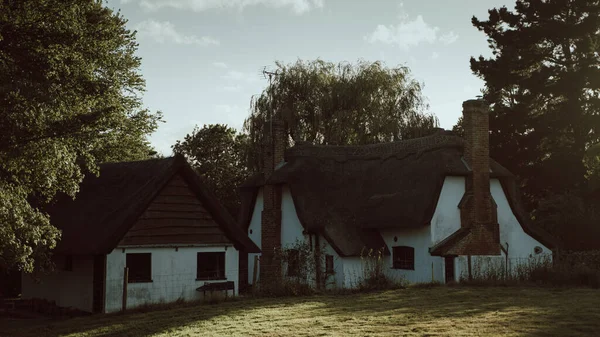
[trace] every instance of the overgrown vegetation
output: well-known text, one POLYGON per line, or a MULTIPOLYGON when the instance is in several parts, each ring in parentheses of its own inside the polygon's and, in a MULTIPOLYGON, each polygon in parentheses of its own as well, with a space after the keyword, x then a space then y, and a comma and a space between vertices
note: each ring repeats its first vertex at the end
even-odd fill
POLYGON ((395 289, 404 287, 405 283, 402 279, 393 279, 385 273, 384 269, 386 266, 384 259, 383 249, 375 250, 371 249, 367 250, 363 249, 361 256, 362 268, 363 276, 358 280, 357 289, 363 291, 395 289))
POLYGON ((329 279, 335 277, 325 269, 325 256, 326 246, 323 244, 317 249, 308 242, 296 240, 294 244, 288 245, 275 251, 275 260, 280 262, 283 275, 279 280, 267 283, 261 278, 258 283, 258 287, 253 292, 254 295, 271 297, 311 295, 325 290, 329 279))
POLYGON ((461 276, 461 285, 532 285, 600 288, 600 251, 589 251, 587 252, 563 252, 556 254, 554 259, 549 255, 544 255, 533 256, 529 258, 508 260, 508 265, 506 260, 497 258, 479 258, 473 262, 471 279, 464 270, 461 276))

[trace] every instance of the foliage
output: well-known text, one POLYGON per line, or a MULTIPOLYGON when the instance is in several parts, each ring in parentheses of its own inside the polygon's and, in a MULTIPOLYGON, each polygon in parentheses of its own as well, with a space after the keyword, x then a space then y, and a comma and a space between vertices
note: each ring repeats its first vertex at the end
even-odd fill
POLYGON ((599 205, 597 200, 590 198, 585 198, 581 196, 583 193, 579 191, 567 191, 561 194, 551 194, 539 202, 538 207, 533 213, 537 218, 538 223, 560 240, 563 244, 573 249, 579 245, 581 249, 598 247, 597 239, 600 235, 600 226, 598 226, 600 219, 599 205))
POLYGON ((491 104, 490 133, 490 155, 517 175, 522 183, 528 209, 534 209, 538 201, 552 193, 561 194, 568 190, 584 188, 586 182, 586 170, 583 163, 584 153, 589 146, 600 141, 600 30, 600 2, 596 0, 518 0, 512 12, 505 7, 490 9, 488 20, 482 21, 473 17, 472 24, 487 35, 489 46, 493 54, 491 58, 471 58, 471 70, 485 82, 484 99, 491 104))
POLYGON ((301 296, 313 294, 321 290, 327 289, 328 285, 335 284, 335 275, 328 272, 325 267, 326 245, 323 244, 317 249, 308 242, 302 241, 297 239, 294 243, 275 250, 275 256, 274 260, 281 264, 282 278, 274 281, 274 284, 268 284, 261 278, 258 285, 258 289, 253 294, 261 296, 277 297, 282 296, 301 296))
POLYGON ((403 280, 394 280, 387 276, 384 270, 387 267, 384 259, 383 248, 373 252, 373 249, 365 250, 361 251, 361 261, 363 274, 357 286, 358 289, 362 291, 379 290, 402 288, 404 284, 403 280))
POLYGON ((16 267, 31 272, 35 266, 41 269, 48 267, 48 256, 60 237, 60 232, 53 226, 42 209, 59 192, 75 197, 85 172, 97 173, 97 164, 104 161, 129 160, 147 158, 152 150, 145 136, 154 131, 161 120, 161 113, 153 114, 142 108, 140 95, 144 89, 144 81, 139 72, 140 58, 134 55, 136 50, 135 33, 125 29, 126 20, 119 14, 103 6, 101 1, 53 0, 0 1, 0 225, 0 268, 16 267))
POLYGON ((260 167, 259 153, 263 132, 263 123, 274 114, 281 117, 288 124, 288 133, 292 141, 306 141, 317 144, 337 145, 366 144, 413 138, 427 133, 438 124, 437 119, 432 115, 424 113, 427 107, 421 92, 421 85, 411 78, 409 69, 405 67, 387 68, 380 62, 372 62, 360 61, 356 64, 346 63, 335 64, 319 60, 305 62, 300 60, 293 64, 285 65, 276 61, 277 75, 273 76, 271 84, 257 97, 253 98, 251 105, 251 113, 244 123, 244 129, 250 136, 253 146, 254 167, 260 167))
POLYGON ((184 155, 193 167, 204 179, 211 190, 215 192, 220 201, 229 211, 234 216, 238 214, 241 201, 237 189, 249 175, 247 165, 248 139, 247 135, 237 133, 235 129, 219 124, 209 124, 201 128, 195 127, 191 134, 187 134, 182 141, 177 141, 173 147, 173 151, 184 155))

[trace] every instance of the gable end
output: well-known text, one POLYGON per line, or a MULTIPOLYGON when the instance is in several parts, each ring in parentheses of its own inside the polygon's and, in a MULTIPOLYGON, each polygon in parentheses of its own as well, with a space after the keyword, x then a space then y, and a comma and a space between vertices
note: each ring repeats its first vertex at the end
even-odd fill
POLYGON ((226 244, 230 242, 226 235, 180 174, 175 174, 149 205, 121 240, 118 246, 158 245, 179 244, 226 244))

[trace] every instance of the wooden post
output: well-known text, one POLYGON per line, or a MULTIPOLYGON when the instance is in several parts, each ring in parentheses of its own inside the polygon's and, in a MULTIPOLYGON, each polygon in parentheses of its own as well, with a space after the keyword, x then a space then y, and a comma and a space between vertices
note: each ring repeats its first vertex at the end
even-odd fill
POLYGON ((467 260, 468 258, 468 278, 470 282, 472 279, 472 268, 471 259, 471 255, 468 255, 467 260))
POLYGON ((124 312, 126 311, 127 303, 127 298, 128 274, 128 268, 126 267, 125 266, 124 271, 123 287, 122 302, 122 311, 124 312))
POLYGON ((432 261, 431 268, 431 274, 432 278, 431 282, 433 283, 435 279, 434 278, 434 264, 432 261))
POLYGON ((508 279, 510 271, 509 264, 509 260, 508 251, 509 245, 507 241, 506 244, 506 253, 505 251, 506 259, 506 263, 505 261, 506 267, 505 265, 506 271, 506 278, 508 279))
POLYGON ((321 259, 320 243, 318 234, 316 235, 315 236, 315 256, 314 254, 315 261, 316 281, 317 289, 321 290, 322 286, 321 284, 322 282, 322 275, 320 259, 321 259))
POLYGON ((254 259, 253 271, 252 280, 252 289, 255 290, 256 288, 257 276, 258 270, 259 256, 255 254, 254 259))

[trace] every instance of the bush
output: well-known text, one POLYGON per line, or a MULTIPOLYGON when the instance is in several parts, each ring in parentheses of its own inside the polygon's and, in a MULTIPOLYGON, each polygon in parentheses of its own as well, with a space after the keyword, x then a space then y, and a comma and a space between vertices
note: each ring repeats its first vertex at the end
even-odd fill
POLYGON ((358 290, 366 291, 375 290, 380 290, 404 288, 405 286, 403 280, 393 280, 384 273, 384 267, 383 250, 381 249, 375 252, 371 249, 365 254, 364 249, 361 255, 363 275, 358 285, 358 290))
POLYGON ((298 240, 293 244, 280 249, 275 252, 275 260, 281 264, 282 277, 276 280, 268 281, 268 284, 262 277, 258 282, 257 286, 253 291, 253 295, 258 296, 272 297, 303 296, 311 295, 317 293, 319 288, 325 288, 326 282, 331 275, 328 275, 325 270, 325 245, 322 245, 319 250, 314 249, 309 243, 298 240), (320 268, 319 272, 321 276, 319 287, 317 287, 317 268, 320 268), (314 263, 319 260, 319 267, 314 263), (317 255, 319 251, 321 254, 317 255))

